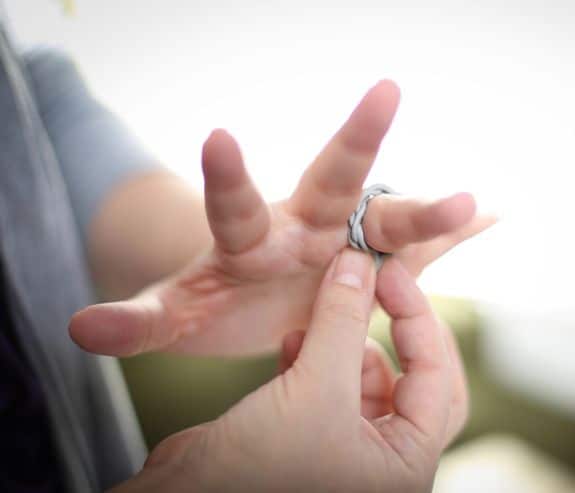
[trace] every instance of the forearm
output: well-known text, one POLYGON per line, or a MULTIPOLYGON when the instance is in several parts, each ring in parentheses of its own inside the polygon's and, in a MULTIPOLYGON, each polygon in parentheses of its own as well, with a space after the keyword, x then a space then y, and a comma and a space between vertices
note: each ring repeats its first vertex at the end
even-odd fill
POLYGON ((118 185, 108 196, 90 224, 88 232, 88 256, 94 279, 103 297, 107 299, 120 299, 134 294, 151 283, 173 273, 207 248, 211 241, 211 236, 204 211, 203 198, 180 178, 164 169, 160 168, 136 176, 118 185))

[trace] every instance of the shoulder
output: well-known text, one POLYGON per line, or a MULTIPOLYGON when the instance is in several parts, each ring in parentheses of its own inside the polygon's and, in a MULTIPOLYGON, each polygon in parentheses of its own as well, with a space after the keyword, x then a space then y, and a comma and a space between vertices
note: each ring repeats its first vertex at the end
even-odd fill
POLYGON ((61 82, 67 80, 79 78, 78 68, 74 61, 73 57, 63 49, 59 47, 47 45, 39 45, 22 50, 19 54, 22 63, 35 83, 46 82, 56 79, 61 82))
POLYGON ((45 116, 55 107, 62 107, 62 103, 75 101, 79 104, 85 100, 88 92, 82 76, 72 56, 62 49, 54 46, 40 45, 20 51, 19 56, 25 72, 29 80, 41 112, 45 116))
POLYGON ((71 55, 64 49, 58 46, 52 45, 33 45, 35 46, 27 47, 19 51, 20 58, 25 66, 33 68, 48 69, 52 67, 63 68, 75 67, 74 61, 71 55))

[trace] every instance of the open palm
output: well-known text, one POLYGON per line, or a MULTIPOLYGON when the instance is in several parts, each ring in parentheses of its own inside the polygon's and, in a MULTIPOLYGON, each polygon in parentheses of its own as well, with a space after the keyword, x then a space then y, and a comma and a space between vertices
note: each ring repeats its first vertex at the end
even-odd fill
MULTIPOLYGON (((238 145, 226 131, 215 130, 205 143, 202 160, 205 179, 205 205, 214 241, 212 249, 196 259, 181 272, 152 286, 131 300, 91 306, 75 315, 71 324, 71 336, 87 350, 98 353, 124 356, 152 350, 176 351, 192 354, 238 354, 255 353, 277 348, 286 333, 306 325, 310 318, 314 296, 330 261, 347 243, 347 219, 358 203, 365 178, 374 161, 382 139, 390 126, 399 101, 399 91, 391 81, 381 81, 369 91, 347 121, 328 143, 303 175, 294 193, 286 200, 268 205, 262 199, 246 172, 238 145)), ((376 249, 393 253, 414 276, 428 264, 456 244, 488 227, 493 219, 475 216, 475 204, 470 194, 458 194, 449 198, 430 202, 395 196, 378 197, 371 202, 364 223, 367 242, 376 249)))

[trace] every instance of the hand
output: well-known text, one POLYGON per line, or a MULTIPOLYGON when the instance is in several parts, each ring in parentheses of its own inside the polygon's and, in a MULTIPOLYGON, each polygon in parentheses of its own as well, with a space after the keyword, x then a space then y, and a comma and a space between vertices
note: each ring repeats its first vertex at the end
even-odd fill
MULTIPOLYGON (((398 375, 391 360, 382 346, 375 340, 367 337, 364 352, 361 370, 361 416, 370 420, 393 412, 393 393, 398 379, 398 375)), ((450 406, 450 417, 444 445, 446 447, 457 437, 467 420, 469 411, 469 398, 463 362, 455 339, 451 331, 444 322, 438 319, 437 322, 443 332, 449 355, 452 391, 452 398, 450 406)), ((299 330, 288 334, 284 339, 279 361, 279 371, 281 375, 292 367, 297 359, 305 337, 305 331, 299 330)))
MULTIPOLYGON (((183 271, 153 286, 131 300, 92 306, 75 315, 70 326, 72 338, 88 352, 124 356, 155 350, 175 351, 194 354, 231 354, 256 353, 277 348, 286 333, 308 324, 314 294, 329 262, 347 243, 347 218, 357 205, 364 181, 398 105, 399 93, 394 83, 383 81, 370 90, 349 118, 306 171, 292 196, 286 200, 269 205, 265 204, 247 176, 237 143, 224 131, 214 131, 204 146, 205 203, 214 242, 212 250, 196 259, 183 271)), ((493 222, 492 218, 476 217, 474 200, 469 194, 460 194, 431 203, 404 197, 379 197, 371 201, 364 223, 368 243, 378 250, 391 252, 416 276, 425 266, 461 241, 483 230, 493 222)))
MULTIPOLYGON (((367 255, 348 249, 329 267, 317 297, 310 326, 296 359, 284 373, 248 396, 217 420, 176 434, 164 441, 153 451, 141 473, 114 491, 118 493, 156 491, 273 492, 360 492, 413 493, 430 491, 439 456, 449 439, 463 424, 466 402, 456 398, 457 385, 463 378, 451 347, 446 341, 446 333, 434 317, 426 300, 400 262, 394 259, 386 261, 376 281, 373 263, 367 255), (370 377, 371 393, 390 396, 378 412, 367 418, 361 416, 361 379, 364 348, 374 287, 379 300, 392 319, 392 334, 403 372, 390 389, 387 375, 370 377)), ((283 355, 298 349, 296 344, 283 355)), ((381 374, 388 372, 382 365, 381 374)))

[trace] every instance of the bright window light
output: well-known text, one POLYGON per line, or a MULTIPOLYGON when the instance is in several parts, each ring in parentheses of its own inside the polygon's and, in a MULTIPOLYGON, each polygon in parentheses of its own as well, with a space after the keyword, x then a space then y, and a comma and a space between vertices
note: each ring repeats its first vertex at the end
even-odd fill
POLYGON ((76 17, 64 18, 56 1, 13 0, 6 3, 18 38, 25 43, 43 41, 61 45, 75 55, 96 94, 127 121, 142 141, 168 166, 201 189, 200 145, 214 127, 226 127, 239 139, 251 174, 270 201, 290 194, 303 170, 361 97, 364 91, 382 77, 397 80, 404 93, 400 110, 368 181, 382 181, 405 193, 432 196, 464 190, 474 192, 482 209, 499 213, 504 220, 492 231, 458 249, 431 268, 423 278, 424 286, 435 291, 520 304, 571 305, 575 242, 573 231, 575 146, 575 69, 571 59, 575 49, 575 4, 562 2, 483 2, 402 2, 300 2, 137 0, 78 0, 76 17))

